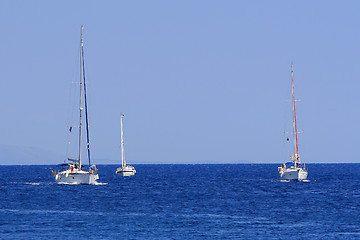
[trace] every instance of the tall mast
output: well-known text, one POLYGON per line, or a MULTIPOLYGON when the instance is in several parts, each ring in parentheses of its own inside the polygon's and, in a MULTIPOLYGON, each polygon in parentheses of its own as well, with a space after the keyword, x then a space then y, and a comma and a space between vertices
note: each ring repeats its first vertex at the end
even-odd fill
MULTIPOLYGON (((87 97, 86 84, 85 72, 84 55, 83 45, 83 41, 81 38, 81 48, 82 62, 82 66, 84 89, 84 95, 85 113, 86 127, 87 145, 87 150, 88 156, 89 166, 91 165, 90 154, 89 130, 88 117, 87 97)), ((81 26, 81 33, 83 29, 83 26, 81 26)), ((82 34, 81 35, 82 37, 82 34)))
POLYGON ((293 69, 293 64, 291 64, 291 68, 292 86, 292 95, 293 109, 294 133, 294 151, 298 165, 299 163, 298 145, 298 138, 297 133, 298 135, 297 126, 296 115, 295 98, 294 86, 293 69))
POLYGON ((122 165, 122 169, 125 165, 126 166, 125 160, 124 147, 123 132, 123 122, 122 120, 124 116, 124 114, 121 114, 121 119, 120 117, 121 123, 121 153, 122 165))
POLYGON ((82 102, 82 97, 83 73, 83 53, 82 55, 83 47, 83 26, 81 26, 81 36, 80 61, 80 95, 79 114, 79 158, 78 165, 79 163, 79 168, 81 168, 81 149, 82 131, 82 109, 83 111, 82 102))

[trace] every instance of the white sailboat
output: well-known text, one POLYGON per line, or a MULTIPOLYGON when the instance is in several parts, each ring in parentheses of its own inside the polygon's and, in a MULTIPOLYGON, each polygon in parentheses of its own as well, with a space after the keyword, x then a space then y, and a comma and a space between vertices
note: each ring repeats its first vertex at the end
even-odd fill
POLYGON ((124 148, 123 131, 123 120, 122 120, 124 116, 122 113, 120 118, 121 126, 121 154, 122 166, 121 168, 117 168, 116 173, 122 176, 131 176, 135 175, 136 171, 134 167, 126 164, 125 157, 124 148))
POLYGON ((291 157, 291 162, 283 163, 281 167, 278 167, 278 171, 282 180, 296 180, 300 181, 305 180, 307 179, 308 171, 305 167, 305 163, 303 166, 300 162, 299 152, 298 147, 298 138, 297 123, 296 118, 295 97, 294 89, 293 68, 293 64, 291 64, 291 68, 292 88, 292 102, 293 108, 292 106, 293 118, 293 126, 294 148, 294 153, 291 157))
MULTIPOLYGON (((56 182, 60 184, 96 184, 96 180, 99 179, 95 165, 91 165, 90 156, 89 132, 88 119, 87 105, 86 90, 86 86, 84 64, 83 37, 83 26, 81 26, 81 35, 80 58, 80 93, 79 116, 78 151, 78 159, 72 159, 68 158, 68 163, 59 164, 57 170, 52 172, 56 182), (83 119, 82 118, 83 112, 85 109, 85 120, 87 143, 87 153, 89 164, 88 170, 84 170, 84 166, 82 164, 82 124, 83 119)), ((72 127, 68 130, 71 132, 72 127)))

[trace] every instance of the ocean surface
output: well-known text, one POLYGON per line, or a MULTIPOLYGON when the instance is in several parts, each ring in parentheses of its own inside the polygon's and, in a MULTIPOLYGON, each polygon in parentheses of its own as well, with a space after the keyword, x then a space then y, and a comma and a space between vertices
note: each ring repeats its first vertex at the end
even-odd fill
POLYGON ((120 177, 115 175, 116 165, 98 165, 100 185, 58 185, 54 183, 51 173, 52 166, 0 166, 0 239, 360 239, 360 164, 308 164, 310 182, 280 182, 277 172, 277 164, 247 164, 211 165, 202 165, 134 165, 137 171, 135 177, 120 177))

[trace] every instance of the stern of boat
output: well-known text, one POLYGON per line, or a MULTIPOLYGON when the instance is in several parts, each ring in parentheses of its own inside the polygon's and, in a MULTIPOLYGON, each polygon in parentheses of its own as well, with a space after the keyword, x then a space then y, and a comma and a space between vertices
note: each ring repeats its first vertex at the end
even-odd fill
POLYGON ((123 168, 117 168, 116 173, 117 174, 123 176, 134 176, 136 172, 135 168, 131 166, 127 166, 123 168))
POLYGON ((98 183, 95 181, 99 179, 99 178, 98 174, 82 171, 72 172, 68 170, 65 171, 61 172, 59 172, 53 176, 55 177, 55 181, 59 184, 94 184, 98 183))
POLYGON ((306 168, 300 168, 298 174, 298 179, 299 181, 304 180, 306 180, 308 175, 308 172, 306 168))

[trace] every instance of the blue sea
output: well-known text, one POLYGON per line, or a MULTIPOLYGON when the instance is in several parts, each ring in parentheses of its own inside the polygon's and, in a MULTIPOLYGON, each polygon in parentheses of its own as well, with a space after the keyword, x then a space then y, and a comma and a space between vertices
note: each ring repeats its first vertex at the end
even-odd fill
POLYGON ((100 185, 56 185, 51 174, 52 166, 0 166, 0 239, 360 239, 360 164, 308 164, 310 182, 280 182, 277 172, 277 164, 218 164, 200 165, 134 165, 137 171, 135 177, 120 177, 115 175, 116 165, 98 165, 100 185))

